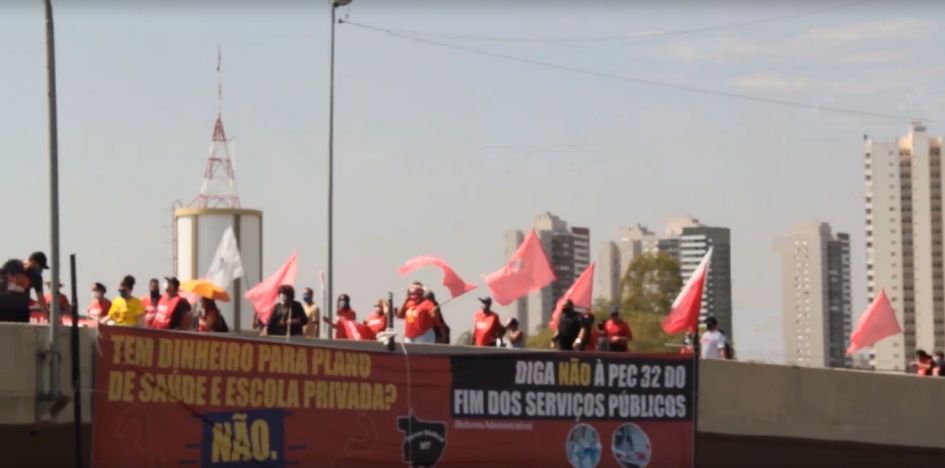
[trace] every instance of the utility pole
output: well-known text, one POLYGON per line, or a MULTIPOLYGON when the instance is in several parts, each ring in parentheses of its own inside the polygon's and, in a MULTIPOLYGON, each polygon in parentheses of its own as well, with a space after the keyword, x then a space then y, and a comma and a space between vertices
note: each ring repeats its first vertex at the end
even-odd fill
MULTIPOLYGON (((326 306, 329 320, 334 324, 333 279, 333 213, 334 189, 333 185, 334 147, 334 85, 335 49, 336 8, 350 4, 352 0, 332 0, 331 9, 330 57, 329 96, 329 137, 328 160, 328 222, 327 285, 327 302, 326 306)), ((334 335, 332 327, 328 327, 328 339, 333 339, 334 335)))
POLYGON ((40 416, 49 412, 53 418, 65 407, 69 400, 63 396, 60 383, 60 365, 61 361, 60 344, 61 312, 59 287, 60 283, 59 194, 58 159, 58 135, 55 60, 54 31, 53 13, 51 0, 44 0, 46 45, 49 143, 50 222, 51 240, 50 254, 51 266, 51 302, 48 306, 49 312, 49 327, 48 346, 44 354, 45 387, 41 396, 39 411, 40 416))

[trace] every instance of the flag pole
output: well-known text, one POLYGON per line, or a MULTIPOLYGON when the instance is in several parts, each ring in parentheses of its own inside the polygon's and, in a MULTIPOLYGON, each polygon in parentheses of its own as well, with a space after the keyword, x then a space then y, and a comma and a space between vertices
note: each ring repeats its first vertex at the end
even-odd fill
POLYGON ((700 343, 695 334, 693 334, 693 346, 692 361, 693 365, 692 394, 693 409, 692 422, 692 457, 691 464, 692 468, 697 468, 698 462, 698 440, 699 386, 700 376, 699 368, 701 352, 700 347, 700 343))

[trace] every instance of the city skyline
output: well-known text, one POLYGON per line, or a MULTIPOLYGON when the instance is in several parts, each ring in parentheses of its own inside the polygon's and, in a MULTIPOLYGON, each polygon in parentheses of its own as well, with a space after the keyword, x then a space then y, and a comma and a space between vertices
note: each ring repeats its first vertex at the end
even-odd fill
MULTIPOLYGON (((745 332, 779 314, 780 280, 771 240, 802 220, 827 220, 838 231, 850 233, 855 315, 865 308, 862 135, 899 136, 914 114, 935 127, 943 98, 937 91, 945 75, 940 55, 942 9, 904 10, 874 3, 851 9, 750 26, 684 34, 583 42, 501 43, 468 40, 455 43, 521 58, 677 86, 664 87, 477 55, 339 24, 337 36, 335 292, 348 292, 360 311, 416 278, 437 289, 440 276, 427 270, 403 279, 395 268, 416 255, 440 255, 465 277, 488 273, 504 263, 503 230, 524 226, 537 213, 550 211, 602 239, 632 220, 651 226, 669 214, 688 213, 731 230, 734 328, 740 350, 754 337, 745 332), (724 94, 689 92, 678 86, 702 88, 724 94), (740 322, 739 310, 758 315, 740 322), (770 103, 764 99, 794 102, 800 106, 770 103)), ((80 305, 85 306, 92 281, 104 282, 112 292, 123 274, 146 278, 171 274, 171 203, 197 196, 216 110, 216 52, 219 44, 226 54, 224 118, 238 153, 233 162, 243 204, 264 211, 263 274, 269 275, 297 249, 301 260, 298 285, 318 287, 318 272, 325 269, 328 24, 327 5, 289 2, 263 7, 248 2, 227 10, 172 4, 110 9, 57 4, 62 254, 77 254, 80 305), (121 218, 121 229, 104 227, 121 218)), ((721 8, 717 5, 612 5, 583 7, 580 23, 569 10, 511 5, 436 4, 421 8, 358 0, 338 12, 356 22, 400 30, 508 37, 627 35, 649 31, 689 31, 796 14, 811 7, 784 3, 721 8)), ((0 193, 18 227, 7 234, 7 258, 48 249, 45 75, 42 5, 14 3, 0 15, 0 46, 9 65, 0 99, 15 111, 0 114, 0 135, 15 158, 0 176, 0 193)), ((450 303, 444 312, 452 328, 466 330, 478 305, 471 293, 450 303)))
POLYGON ((617 240, 599 242, 599 257, 600 273, 597 279, 597 296, 613 302, 622 299, 621 281, 634 257, 643 254, 665 253, 679 262, 681 279, 684 284, 697 268, 710 247, 714 248, 707 278, 700 315, 700 323, 711 315, 718 320, 720 329, 725 331, 730 338, 734 339, 732 311, 732 294, 730 232, 728 228, 708 226, 690 215, 667 220, 663 234, 656 234, 641 224, 628 228, 621 228, 617 240))

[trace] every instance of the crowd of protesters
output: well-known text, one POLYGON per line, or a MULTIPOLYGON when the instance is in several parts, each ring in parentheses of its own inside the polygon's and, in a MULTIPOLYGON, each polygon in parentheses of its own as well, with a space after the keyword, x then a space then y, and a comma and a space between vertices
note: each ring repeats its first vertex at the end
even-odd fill
MULTIPOLYGON (((389 318, 393 316, 403 321, 404 343, 451 344, 451 330, 444 318, 435 294, 417 281, 409 286, 404 302, 398 308, 382 299, 376 301, 367 317, 360 321, 347 293, 339 295, 334 320, 324 317, 315 302, 312 288, 303 288, 301 302, 297 300, 294 287, 286 284, 280 287, 275 305, 264 321, 257 318, 254 327, 262 335, 320 337, 321 327, 326 326, 336 339, 371 340, 392 336, 389 318)), ((91 299, 84 318, 86 324, 99 325, 145 327, 157 329, 226 333, 230 330, 214 299, 182 293, 180 281, 174 277, 164 277, 163 286, 158 279, 150 279, 146 295, 135 295, 136 278, 129 275, 120 280, 116 296, 109 300, 106 285, 96 282, 91 287, 91 299)), ((42 274, 48 268, 46 256, 41 252, 35 252, 24 261, 10 260, 0 268, 0 321, 48 323, 50 294, 44 292, 42 274), (35 301, 29 297, 35 291, 35 301)), ((551 347, 558 350, 628 352, 634 336, 628 323, 621 319, 619 307, 611 308, 608 320, 598 323, 591 311, 577 312, 571 300, 565 300, 557 319, 551 347)), ((515 317, 504 320, 492 309, 492 298, 479 298, 482 307, 474 313, 474 324, 468 341, 457 344, 486 347, 526 348, 526 336, 515 317)), ((723 332, 717 330, 715 319, 711 318, 706 322, 707 330, 700 340, 703 359, 728 359, 732 356, 723 332)), ((60 293, 61 311, 71 310, 67 295, 60 293)), ((692 335, 688 335, 682 353, 693 353, 692 335)))

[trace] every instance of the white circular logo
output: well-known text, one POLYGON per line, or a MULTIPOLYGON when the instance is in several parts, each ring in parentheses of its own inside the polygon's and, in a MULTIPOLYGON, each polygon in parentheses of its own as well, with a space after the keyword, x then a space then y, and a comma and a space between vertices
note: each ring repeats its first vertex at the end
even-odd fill
POLYGON ((625 468, 644 468, 649 464, 652 454, 652 450, 649 439, 645 432, 636 424, 628 423, 617 428, 613 435, 612 446, 612 450, 615 458, 620 465, 625 468))
POLYGON ((591 425, 581 423, 573 427, 569 433, 566 443, 566 453, 569 461, 574 468, 595 468, 599 463, 601 458, 602 446, 598 432, 591 425))
POLYGON ((510 268, 511 268, 513 272, 517 273, 522 268, 524 264, 522 260, 521 259, 517 259, 512 262, 511 261, 510 268))

